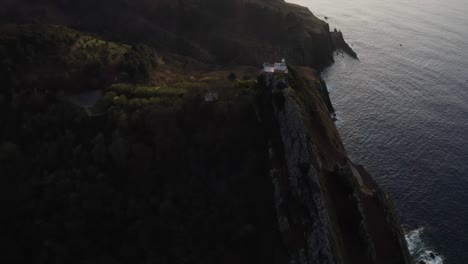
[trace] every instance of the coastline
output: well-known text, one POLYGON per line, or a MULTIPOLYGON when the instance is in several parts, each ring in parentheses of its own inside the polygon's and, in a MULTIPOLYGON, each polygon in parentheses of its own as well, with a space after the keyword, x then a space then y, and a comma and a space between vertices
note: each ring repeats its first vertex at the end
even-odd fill
MULTIPOLYGON (((14 241, 18 232, 23 239, 19 245, 11 243, 13 250, 20 253, 35 249, 31 254, 20 254, 25 259, 60 257, 77 261, 71 250, 79 244, 83 259, 113 258, 123 252, 127 260, 213 263, 225 262, 312 263, 411 263, 405 240, 390 197, 382 191, 364 168, 351 162, 332 117, 335 111, 325 82, 319 72, 334 62, 333 53, 339 49, 357 59, 357 55, 346 43, 340 31, 330 32, 328 24, 317 18, 306 8, 277 1, 254 1, 225 8, 215 4, 206 6, 212 13, 192 5, 189 14, 220 23, 198 23, 186 18, 185 2, 163 6, 142 14, 138 8, 114 13, 116 17, 143 16, 141 25, 130 19, 125 27, 108 27, 102 39, 68 28, 80 11, 64 4, 56 10, 62 16, 71 18, 66 26, 51 26, 54 17, 38 16, 42 24, 12 24, 4 28, 5 52, 23 58, 23 64, 3 65, 16 79, 10 83, 12 101, 5 104, 16 122, 9 122, 7 141, 0 143, 5 153, 0 163, 10 175, 18 175, 18 200, 8 225, 28 227, 13 229, 6 240, 14 241), (86 80, 104 94, 98 102, 103 114, 95 116, 74 105, 56 98, 62 88, 90 89, 78 84, 78 80, 86 80), (298 67, 289 66, 289 72, 255 77, 257 72, 250 66, 282 56, 298 67), (256 25, 261 20, 277 26, 253 28, 244 33, 245 25, 256 25), (30 48, 22 39, 32 40, 34 53, 21 52, 30 48), (163 12, 169 17, 182 18, 162 22, 158 20, 163 12), (136 37, 117 33, 141 32, 143 27, 146 33, 136 37), (94 239, 100 240, 92 250, 89 246, 94 239), (24 117, 29 113, 35 116, 33 122, 24 117), (31 205, 38 205, 38 212, 30 211, 31 205), (121 44, 116 39, 140 44, 121 44), (45 196, 35 197, 38 188, 45 196), (210 39, 199 33, 210 32, 210 39), (166 42, 153 43, 163 37, 166 42), (192 30, 179 31, 182 26, 192 30), (279 17, 283 23, 275 24, 279 17)), ((76 27, 98 35, 99 10, 91 9, 76 27)), ((78 104, 90 102, 79 97, 78 104)))

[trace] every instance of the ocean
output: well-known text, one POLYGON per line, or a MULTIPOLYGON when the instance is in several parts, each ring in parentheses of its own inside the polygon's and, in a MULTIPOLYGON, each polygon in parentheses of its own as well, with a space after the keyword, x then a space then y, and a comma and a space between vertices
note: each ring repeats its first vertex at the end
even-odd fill
POLYGON ((327 21, 331 27, 342 30, 347 41, 360 57, 359 61, 342 54, 335 54, 336 63, 322 73, 331 91, 331 97, 339 119, 337 124, 348 152, 354 161, 365 166, 384 190, 390 193, 398 210, 411 252, 416 260, 424 260, 429 263, 468 264, 468 2, 463 0, 290 0, 288 1, 306 6, 319 18, 328 17, 327 21))

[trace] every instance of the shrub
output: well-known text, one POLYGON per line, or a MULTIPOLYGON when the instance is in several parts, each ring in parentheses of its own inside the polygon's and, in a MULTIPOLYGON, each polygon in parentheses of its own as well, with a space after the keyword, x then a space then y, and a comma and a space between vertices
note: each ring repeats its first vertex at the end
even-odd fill
POLYGON ((236 79, 236 75, 234 73, 230 73, 227 78, 231 81, 237 80, 236 79))
POLYGON ((125 107, 127 104, 128 100, 126 96, 124 95, 119 95, 121 96, 117 96, 113 98, 113 100, 114 104, 118 106, 125 107))
POLYGON ((244 81, 240 81, 237 83, 237 87, 240 88, 250 88, 254 85, 254 81, 246 80, 242 80, 244 81))
POLYGON ((113 91, 109 91, 108 93, 107 91, 103 97, 103 101, 104 100, 107 102, 109 102, 113 100, 113 98, 117 96, 117 94, 113 91))
POLYGON ((143 82, 148 81, 151 75, 153 68, 156 67, 157 56, 153 49, 145 45, 136 45, 131 48, 124 56, 123 67, 124 69, 134 81, 141 81, 143 82))
POLYGON ((133 98, 128 101, 128 107, 132 109, 137 109, 141 107, 142 106, 142 102, 141 99, 137 98, 133 98))
POLYGON ((86 65, 85 66, 83 69, 83 73, 87 76, 96 77, 100 75, 104 65, 103 64, 100 60, 96 59, 93 60, 93 61, 86 65))
POLYGON ((137 87, 133 92, 133 93, 135 96, 144 98, 147 97, 157 96, 158 87, 150 87, 140 86, 142 87, 137 87))
POLYGON ((118 84, 114 84, 109 87, 108 90, 116 93, 117 94, 122 94, 129 95, 133 92, 134 88, 133 85, 124 83, 116 83, 118 84))
POLYGON ((150 103, 149 99, 145 98, 142 98, 141 100, 141 104, 144 106, 148 105, 150 103))
POLYGON ((10 160, 15 158, 19 156, 20 150, 19 152, 19 148, 15 143, 9 142, 8 141, 0 144, 0 161, 3 160, 10 160))

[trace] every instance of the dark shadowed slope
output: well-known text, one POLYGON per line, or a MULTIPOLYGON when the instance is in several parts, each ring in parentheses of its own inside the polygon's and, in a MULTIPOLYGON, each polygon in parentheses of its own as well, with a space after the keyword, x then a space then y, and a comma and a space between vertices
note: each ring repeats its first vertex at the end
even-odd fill
POLYGON ((266 61, 284 57, 294 64, 322 67, 333 61, 331 53, 334 45, 332 41, 328 24, 318 19, 306 8, 279 0, 266 1, 258 0, 217 1, 213 0, 165 1, 160 0, 152 1, 137 0, 133 1, 89 1, 31 1, 21 0, 19 1, 3 1, 1 13, 3 20, 13 22, 42 22, 64 24, 82 30, 93 32, 115 40, 137 42, 144 42, 159 49, 191 56, 207 62, 246 64, 260 64, 266 61))

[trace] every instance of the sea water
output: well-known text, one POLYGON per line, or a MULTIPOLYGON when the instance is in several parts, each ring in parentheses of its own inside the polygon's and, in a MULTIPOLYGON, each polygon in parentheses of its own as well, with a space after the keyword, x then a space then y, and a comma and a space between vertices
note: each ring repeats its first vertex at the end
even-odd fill
POLYGON ((391 194, 400 216, 410 250, 416 260, 425 260, 429 263, 468 264, 468 0, 288 0, 308 7, 316 16, 322 19, 326 16, 331 29, 335 27, 343 31, 345 38, 359 56, 360 62, 342 54, 335 54, 336 63, 322 73, 331 91, 331 98, 340 120, 337 124, 348 152, 354 161, 367 167, 383 189, 391 194))

